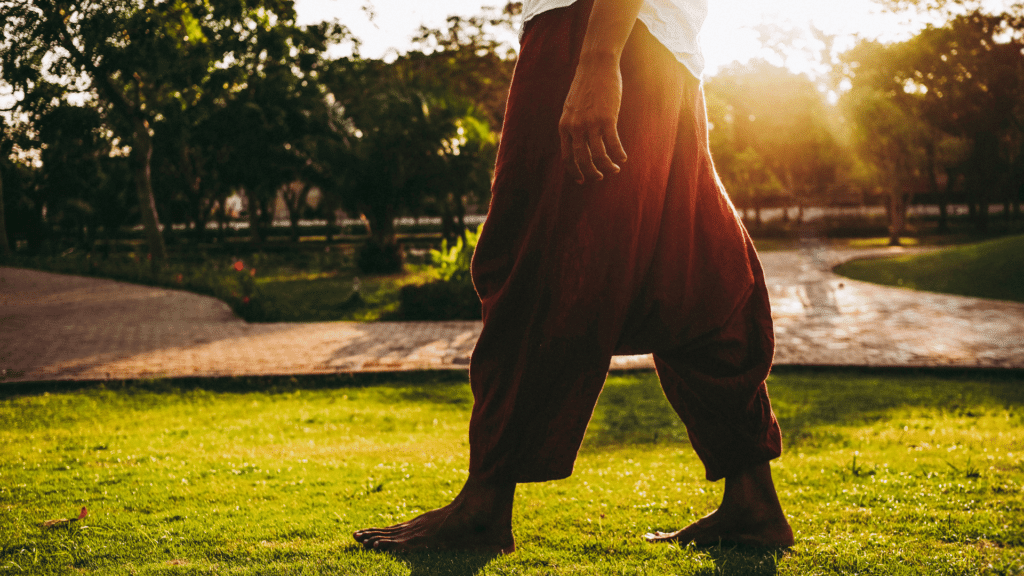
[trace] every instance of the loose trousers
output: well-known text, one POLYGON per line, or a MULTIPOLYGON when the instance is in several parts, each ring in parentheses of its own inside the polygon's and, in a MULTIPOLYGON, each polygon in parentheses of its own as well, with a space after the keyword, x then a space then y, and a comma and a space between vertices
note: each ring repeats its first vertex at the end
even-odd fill
POLYGON ((578 184, 565 174, 560 158, 558 124, 579 56, 593 0, 579 0, 573 5, 538 15, 527 24, 511 87, 497 159, 490 208, 472 263, 472 278, 482 302, 484 326, 471 360, 470 377, 475 402, 470 423, 470 473, 483 480, 522 482, 545 481, 569 476, 614 354, 653 353, 664 392, 686 426, 692 444, 712 481, 779 456, 782 440, 764 382, 771 367, 774 339, 767 291, 755 249, 715 172, 708 145, 706 112, 702 85, 638 21, 622 55, 623 99, 617 127, 629 158, 620 172, 595 183, 578 184))

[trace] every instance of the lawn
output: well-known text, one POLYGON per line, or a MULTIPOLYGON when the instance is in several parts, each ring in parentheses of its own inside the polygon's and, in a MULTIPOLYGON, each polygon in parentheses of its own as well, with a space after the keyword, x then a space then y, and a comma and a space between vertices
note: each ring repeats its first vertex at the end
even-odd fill
POLYGON ((1024 565, 1024 378, 1014 374, 956 375, 788 369, 771 376, 770 391, 785 434, 786 452, 773 466, 780 493, 798 540, 790 551, 651 546, 639 539, 645 531, 680 527, 715 508, 723 485, 703 481, 703 471, 650 371, 610 377, 571 479, 519 487, 515 524, 519 551, 504 557, 444 552, 395 555, 363 551, 349 537, 354 529, 399 521, 448 502, 465 480, 467 423, 472 400, 463 372, 352 377, 161 381, 36 392, 6 388, 0 409, 0 574, 519 574, 1022 574, 1024 565), (79 522, 43 528, 42 521, 75 515, 85 506, 89 516, 79 522))
POLYGON ((854 279, 920 290, 1024 302, 1024 235, 1018 235, 962 246, 951 247, 930 253, 878 259, 858 260, 845 263, 836 268, 836 272, 854 279))

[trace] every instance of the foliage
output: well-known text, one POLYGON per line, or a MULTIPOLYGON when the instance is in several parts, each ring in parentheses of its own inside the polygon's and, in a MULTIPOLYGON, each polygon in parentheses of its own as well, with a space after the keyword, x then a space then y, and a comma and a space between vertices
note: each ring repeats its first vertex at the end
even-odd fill
POLYGON ((466 198, 484 198, 489 190, 496 138, 472 100, 427 80, 422 71, 410 70, 405 57, 392 63, 343 59, 336 61, 328 85, 334 99, 350 120, 349 161, 342 173, 344 182, 338 187, 342 204, 349 212, 366 216, 371 239, 380 247, 395 244, 394 219, 403 211, 421 212, 431 204, 445 221, 464 215, 466 198))
POLYGON ((400 303, 397 316, 403 320, 427 320, 436 321, 459 320, 480 320, 482 315, 480 299, 471 281, 435 281, 422 284, 410 284, 402 287, 399 293, 400 303))
POLYGON ((475 232, 467 231, 465 238, 459 237, 453 245, 449 244, 448 240, 443 240, 439 249, 431 249, 429 253, 431 261, 442 281, 464 282, 471 280, 470 275, 472 258, 483 226, 482 222, 477 228, 475 232))
POLYGON ((786 452, 772 465, 779 495, 796 532, 797 544, 790 551, 652 546, 638 538, 644 532, 678 527, 707 513, 719 504, 721 485, 708 483, 651 371, 610 376, 572 478, 518 487, 515 526, 519 549, 512 555, 497 557, 448 552, 395 555, 362 551, 350 537, 355 529, 403 520, 453 499, 466 476, 466 434, 472 398, 464 373, 159 381, 107 384, 79 390, 56 387, 3 394, 0 412, 0 474, 0 570, 31 574, 217 572, 244 574, 706 574, 1018 574, 1024 567, 1020 523, 1024 432, 1022 382, 1011 375, 969 377, 861 372, 776 370, 768 384, 786 439, 786 452), (81 523, 43 530, 38 523, 75 514, 85 505, 90 513, 81 523))
POLYGON ((940 193, 939 176, 946 176, 945 197, 958 190, 967 198, 979 231, 988 227, 988 204, 993 201, 1004 201, 1007 208, 1014 202, 1018 214, 1021 191, 1019 174, 1024 173, 1024 135, 1021 118, 1024 89, 1024 36, 1021 32, 1024 16, 1019 5, 997 15, 976 10, 952 16, 941 26, 930 25, 908 41, 891 44, 863 41, 844 55, 838 70, 853 86, 843 99, 868 160, 876 167, 882 184, 894 194, 940 193))
POLYGON ((837 267, 836 272, 854 279, 913 289, 1024 302, 1024 236, 1012 236, 971 245, 959 246, 923 254, 847 262, 837 267))
POLYGON ((472 258, 483 224, 477 227, 475 232, 467 231, 464 240, 460 236, 452 246, 447 240, 443 240, 440 249, 430 249, 430 258, 439 280, 419 285, 411 284, 404 286, 400 292, 400 301, 399 316, 406 320, 477 320, 481 318, 481 303, 472 281, 471 272, 472 258))
POLYGON ((707 81, 710 132, 709 136, 717 168, 731 196, 740 208, 753 209, 759 225, 761 208, 774 205, 827 205, 833 203, 844 189, 843 175, 851 161, 849 152, 836 134, 836 117, 812 79, 760 60, 744 64, 735 64, 723 70, 707 81))

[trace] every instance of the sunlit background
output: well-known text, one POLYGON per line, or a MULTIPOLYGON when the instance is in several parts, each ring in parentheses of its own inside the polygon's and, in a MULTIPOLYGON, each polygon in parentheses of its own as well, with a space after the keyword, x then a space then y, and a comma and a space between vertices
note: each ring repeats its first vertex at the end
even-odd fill
MULTIPOLYGON (((923 19, 885 11, 872 0, 823 1, 819 0, 790 0, 771 2, 760 0, 711 0, 702 38, 709 76, 732 61, 745 62, 757 57, 776 58, 766 53, 758 38, 757 26, 768 24, 796 30, 798 43, 811 41, 811 26, 837 37, 840 48, 852 45, 854 36, 892 40, 907 38, 923 25, 923 19)), ((361 55, 376 58, 407 51, 410 47, 409 40, 421 25, 438 28, 442 27, 447 16, 454 14, 468 16, 481 13, 484 7, 501 5, 497 0, 445 0, 441 2, 425 2, 421 0, 374 0, 368 5, 359 0, 296 0, 299 23, 308 24, 335 18, 347 26, 362 42, 361 55)), ((785 64, 797 72, 813 72, 813 65, 808 59, 793 56, 785 64)), ((997 0, 985 5, 997 6, 1005 3, 997 0)))

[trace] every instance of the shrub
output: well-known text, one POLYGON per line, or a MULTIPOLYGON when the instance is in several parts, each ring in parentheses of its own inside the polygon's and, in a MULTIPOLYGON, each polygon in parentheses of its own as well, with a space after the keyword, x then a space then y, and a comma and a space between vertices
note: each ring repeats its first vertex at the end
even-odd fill
POLYGON ((440 250, 430 250, 430 257, 442 281, 452 281, 461 282, 470 280, 470 271, 472 256, 476 246, 483 224, 480 224, 475 231, 467 231, 465 241, 460 236, 454 246, 449 246, 447 240, 443 240, 440 250))
POLYGON ((399 314, 403 320, 477 320, 481 318, 481 303, 471 282, 436 281, 420 285, 407 285, 401 288, 399 314))
POLYGON ((482 227, 482 223, 475 231, 467 231, 465 241, 460 237, 452 247, 444 240, 439 250, 430 250, 430 256, 440 280, 420 285, 408 285, 401 288, 399 315, 406 320, 476 320, 481 318, 481 307, 479 299, 472 283, 470 270, 472 257, 482 227))

